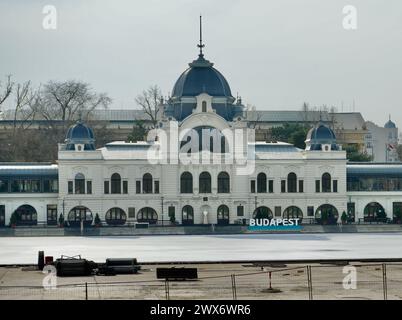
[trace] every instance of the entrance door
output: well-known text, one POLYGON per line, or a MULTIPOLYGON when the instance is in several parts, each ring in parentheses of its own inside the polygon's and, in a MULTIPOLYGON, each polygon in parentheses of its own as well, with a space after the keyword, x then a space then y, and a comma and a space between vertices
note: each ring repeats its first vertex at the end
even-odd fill
POLYGON ((5 207, 4 205, 0 205, 0 227, 4 227, 5 225, 5 207))

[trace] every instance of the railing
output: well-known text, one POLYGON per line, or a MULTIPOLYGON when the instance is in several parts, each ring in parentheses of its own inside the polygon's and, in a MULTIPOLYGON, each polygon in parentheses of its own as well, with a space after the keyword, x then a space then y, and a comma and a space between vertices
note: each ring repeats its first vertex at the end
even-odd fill
MULTIPOLYGON (((129 299, 194 299, 198 300, 207 299, 267 299, 278 299, 282 300, 301 299, 309 300, 318 299, 370 299, 375 300, 402 299, 402 263, 379 263, 350 265, 345 262, 331 265, 311 265, 282 268, 260 265, 261 271, 228 274, 223 269, 222 275, 202 276, 196 280, 188 281, 147 280, 104 282, 103 281, 74 283, 58 285, 54 282, 50 281, 43 286, 20 285, 0 285, 0 299, 41 299, 60 300, 129 299)), ((67 282, 65 277, 62 282, 67 282)))

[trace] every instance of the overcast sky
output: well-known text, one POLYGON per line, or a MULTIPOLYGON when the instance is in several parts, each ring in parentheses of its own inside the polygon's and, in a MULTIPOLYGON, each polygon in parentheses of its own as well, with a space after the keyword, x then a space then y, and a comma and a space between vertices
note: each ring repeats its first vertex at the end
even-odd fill
POLYGON ((90 83, 95 90, 109 93, 113 100, 113 108, 136 108, 133 97, 152 84, 158 84, 166 96, 170 92, 176 80, 198 53, 198 16, 202 12, 204 24, 205 55, 228 80, 234 96, 239 93, 245 103, 253 104, 259 109, 284 110, 298 110, 304 101, 316 106, 325 105, 338 107, 339 111, 351 111, 354 100, 355 110, 362 112, 364 117, 381 125, 387 121, 389 113, 398 126, 402 126, 402 2, 398 0, 218 0, 191 1, 187 0, 45 0, 0 0, 0 78, 11 73, 17 81, 32 80, 36 85, 51 80, 77 79, 90 83), (42 25, 44 16, 42 12, 44 5, 55 5, 58 15, 57 30, 45 30, 42 25), (357 30, 345 30, 342 23, 344 16, 342 10, 345 5, 354 5, 357 10, 357 30))

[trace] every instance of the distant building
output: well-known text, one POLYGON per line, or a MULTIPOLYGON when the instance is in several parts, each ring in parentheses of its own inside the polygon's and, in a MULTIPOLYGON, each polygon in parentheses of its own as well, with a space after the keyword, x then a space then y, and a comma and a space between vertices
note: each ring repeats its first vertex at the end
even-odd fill
POLYGON ((395 123, 390 120, 382 127, 381 127, 370 121, 366 121, 366 125, 368 132, 365 138, 365 142, 367 153, 368 154, 373 157, 373 162, 395 162, 399 161, 397 150, 398 140, 398 129, 395 124, 395 123))
POLYGON ((360 152, 365 152, 365 138, 368 132, 366 127, 366 123, 361 113, 359 112, 349 112, 347 113, 331 113, 330 115, 334 131, 337 137, 338 142, 346 148, 348 146, 356 146, 360 152))

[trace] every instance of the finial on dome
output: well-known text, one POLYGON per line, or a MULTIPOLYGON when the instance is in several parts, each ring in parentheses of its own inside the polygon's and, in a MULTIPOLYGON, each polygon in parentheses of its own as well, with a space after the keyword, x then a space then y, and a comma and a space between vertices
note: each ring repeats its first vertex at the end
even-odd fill
POLYGON ((202 57, 203 57, 203 52, 202 50, 205 46, 202 41, 202 15, 200 15, 199 27, 200 37, 199 44, 196 46, 200 49, 200 53, 199 56, 202 57))

